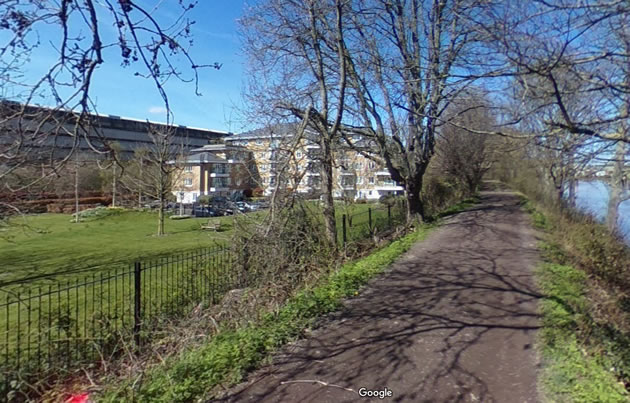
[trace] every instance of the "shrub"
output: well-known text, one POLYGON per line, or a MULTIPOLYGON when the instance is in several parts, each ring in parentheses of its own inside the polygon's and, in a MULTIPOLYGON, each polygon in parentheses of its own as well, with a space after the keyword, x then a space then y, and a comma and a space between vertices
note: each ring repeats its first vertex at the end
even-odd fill
POLYGON ((213 197, 208 195, 204 195, 197 198, 197 203, 200 204, 207 205, 212 203, 213 197))

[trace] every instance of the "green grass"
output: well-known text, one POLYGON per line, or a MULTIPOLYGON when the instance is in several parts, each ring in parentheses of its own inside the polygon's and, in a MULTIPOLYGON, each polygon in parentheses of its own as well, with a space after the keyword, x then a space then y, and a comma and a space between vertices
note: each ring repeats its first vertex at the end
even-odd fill
POLYGON ((296 338, 320 316, 335 310, 340 306, 342 299, 354 295, 369 279, 383 270, 410 247, 413 243, 426 237, 430 228, 425 227, 390 244, 367 257, 344 265, 315 287, 301 291, 278 311, 267 315, 261 322, 235 331, 227 331, 209 340, 207 344, 169 359, 166 363, 147 371, 141 384, 134 389, 131 380, 111 388, 96 398, 100 401, 116 402, 128 400, 162 402, 186 402, 208 397, 208 393, 219 384, 233 383, 241 380, 246 373, 259 365, 283 344, 296 338))
POLYGON ((64 214, 45 214, 28 216, 24 219, 15 219, 9 230, 0 234, 0 260, 3 264, 0 270, 0 282, 8 281, 20 278, 93 266, 111 267, 114 262, 128 262, 139 259, 210 246, 227 239, 232 226, 232 217, 212 218, 222 222, 227 231, 218 233, 200 230, 200 224, 207 222, 209 218, 193 218, 185 220, 175 220, 165 219, 165 236, 157 237, 157 213, 132 211, 126 211, 105 217, 76 223, 71 222, 71 216, 64 214))
POLYGON ((455 204, 440 212, 437 217, 441 218, 455 214, 460 212, 466 209, 471 207, 479 202, 480 200, 479 196, 475 195, 475 196, 465 199, 455 204))
POLYGON ((580 323, 588 317, 588 302, 585 296, 586 288, 586 274, 570 266, 547 263, 540 266, 537 272, 539 287, 546 296, 541 303, 542 325, 540 336, 541 349, 544 361, 544 367, 541 375, 544 394, 549 401, 558 402, 626 402, 630 400, 625 388, 617 380, 610 362, 606 357, 595 354, 580 341, 577 335, 580 328, 580 323))
MULTIPOLYGON (((208 222, 209 218, 193 218, 182 220, 165 219, 165 236, 157 237, 157 213, 136 211, 116 211, 116 213, 102 217, 89 218, 79 223, 71 222, 72 216, 67 214, 40 214, 14 219, 8 230, 0 233, 0 260, 4 264, 0 268, 0 283, 27 277, 36 276, 95 266, 109 269, 118 264, 127 264, 133 261, 211 246, 229 240, 233 227, 233 217, 211 218, 221 221, 223 230, 219 232, 200 230, 200 224, 208 222)), ((380 223, 387 218, 387 209, 375 204, 358 204, 348 207, 348 213, 355 215, 354 228, 347 228, 350 235, 367 229, 368 208, 375 210, 373 214, 374 223, 380 223)), ((337 208, 339 238, 341 239, 341 220, 342 208, 337 208)), ((249 216, 263 214, 264 212, 249 214, 249 216)))
MULTIPOLYGON (((623 384, 620 380, 628 371, 630 348, 628 337, 617 330, 613 323, 596 323, 590 314, 594 308, 587 295, 588 278, 585 272, 572 266, 566 251, 557 242, 541 242, 540 248, 545 262, 538 267, 536 274, 539 288, 545 296, 541 301, 540 308, 542 319, 542 328, 539 334, 539 345, 544 364, 539 377, 543 395, 548 402, 629 402, 630 397, 623 384)), ((555 239, 559 237, 566 238, 569 234, 560 234, 545 215, 523 196, 521 203, 523 207, 532 217, 532 224, 537 228, 544 231, 546 238, 555 239)))

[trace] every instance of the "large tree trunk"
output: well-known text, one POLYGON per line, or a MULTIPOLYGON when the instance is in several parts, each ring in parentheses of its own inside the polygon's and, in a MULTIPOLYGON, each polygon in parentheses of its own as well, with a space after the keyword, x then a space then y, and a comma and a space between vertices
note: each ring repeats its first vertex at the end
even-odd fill
POLYGON ((614 168, 610 179, 609 198, 606 220, 606 224, 610 231, 614 231, 617 229, 618 221, 618 212, 620 204, 624 201, 624 190, 623 171, 625 163, 626 146, 627 146, 625 142, 619 141, 616 148, 614 168))
POLYGON ((614 185, 610 187, 609 199, 607 208, 606 225, 611 232, 613 232, 617 229, 618 217, 619 206, 621 203, 621 191, 618 187, 614 185))
POLYGON ((422 181, 422 177, 420 177, 419 182, 411 185, 408 185, 406 190, 407 204, 407 224, 411 225, 417 223, 422 223, 425 219, 425 215, 424 204, 421 197, 422 181))
POLYGON ((574 176, 570 178, 568 185, 568 204, 571 208, 575 208, 576 206, 576 196, 577 198, 576 191, 577 181, 575 180, 575 176, 574 176))

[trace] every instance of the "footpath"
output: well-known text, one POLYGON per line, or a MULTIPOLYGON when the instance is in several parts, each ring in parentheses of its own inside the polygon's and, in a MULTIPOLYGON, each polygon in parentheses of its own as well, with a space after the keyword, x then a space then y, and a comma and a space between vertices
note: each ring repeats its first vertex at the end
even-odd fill
POLYGON ((218 402, 345 402, 378 401, 405 402, 533 402, 539 401, 536 379, 539 362, 534 346, 538 326, 537 301, 540 297, 535 288, 533 274, 538 257, 535 234, 525 213, 520 209, 518 196, 510 192, 481 192, 481 203, 466 211, 450 218, 423 241, 416 244, 384 273, 368 283, 359 296, 346 302, 343 309, 325 320, 304 339, 287 346, 274 357, 273 363, 253 373, 247 381, 225 392, 218 402))

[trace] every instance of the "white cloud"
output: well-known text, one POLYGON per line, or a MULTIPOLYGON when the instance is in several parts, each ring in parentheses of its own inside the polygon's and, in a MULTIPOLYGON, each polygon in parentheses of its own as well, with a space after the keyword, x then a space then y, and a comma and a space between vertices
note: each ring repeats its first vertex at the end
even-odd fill
POLYGON ((161 106, 153 106, 149 108, 148 111, 151 114, 165 114, 167 111, 165 107, 161 106))

